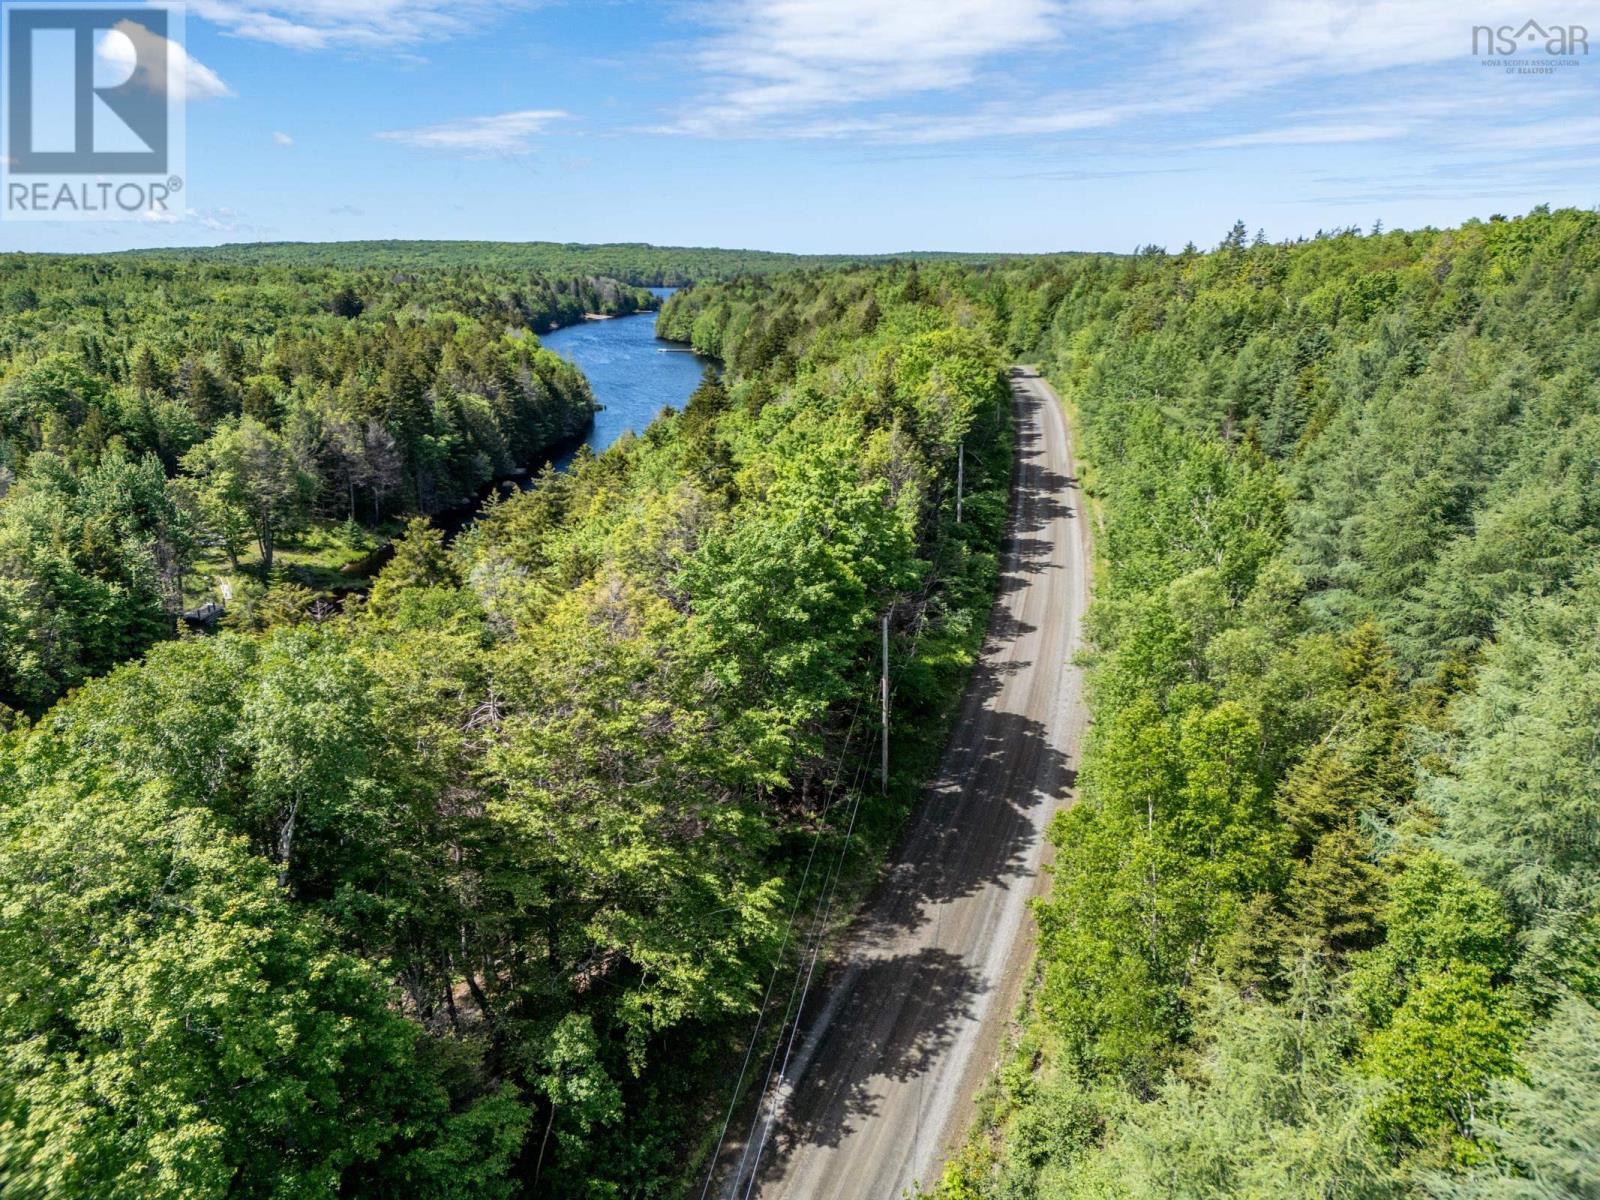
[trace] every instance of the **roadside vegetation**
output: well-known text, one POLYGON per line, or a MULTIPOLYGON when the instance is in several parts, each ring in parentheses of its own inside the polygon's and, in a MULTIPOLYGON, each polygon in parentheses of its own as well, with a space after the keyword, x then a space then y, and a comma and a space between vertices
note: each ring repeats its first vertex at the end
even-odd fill
POLYGON ((1600 751, 1600 625, 1600 389, 1600 217, 1543 210, 1442 232, 1338 233, 1299 245, 1252 244, 1241 225, 1217 250, 1049 266, 997 280, 1014 348, 1037 352, 1075 411, 1106 527, 1088 651, 1093 724, 1075 807, 1056 822, 1054 893, 1038 907, 1039 969, 1025 1028, 988 1099, 986 1123, 937 1188, 941 1197, 1584 1197, 1600 1189, 1600 751))
MULTIPOLYGON (((900 272, 793 279, 783 293, 809 313, 785 346, 705 381, 682 412, 501 502, 449 546, 427 520, 412 519, 368 594, 319 614, 285 582, 233 609, 219 634, 167 641, 104 675, 86 662, 71 694, 0 740, 0 1188, 8 1198, 680 1196, 727 1107, 773 972, 796 970, 815 935, 819 896, 862 875, 918 791, 971 663, 990 603, 1009 472, 1009 395, 999 354, 900 272), (879 617, 891 613, 896 740, 886 796, 876 778, 879 617), (957 447, 968 439, 966 520, 953 521, 957 447)), ((54 467, 65 490, 122 471, 149 490, 139 503, 98 482, 92 512, 169 511, 171 484, 159 460, 107 453, 54 467)), ((276 503, 281 476, 241 492, 242 515, 276 503)), ((265 552, 259 522, 239 521, 240 568, 265 552)), ((274 539, 275 572, 320 541, 274 539)), ((223 419, 202 453, 223 451, 247 427, 223 419)), ((14 625, 15 646, 50 645, 38 623, 14 625)), ((532 338, 493 343, 521 356, 532 338)))
POLYGON ((1216 249, 975 264, 878 264, 699 283, 664 304, 658 327, 722 362, 681 412, 502 501, 450 545, 426 515, 583 425, 592 402, 581 376, 537 345, 537 330, 591 306, 651 303, 625 285, 511 281, 504 266, 247 265, 191 259, 0 259, 0 700, 0 1192, 30 1200, 245 1197, 671 1197, 696 1189, 771 982, 820 934, 813 858, 862 880, 929 774, 990 607, 1010 464, 1007 359, 1040 361, 1070 403, 1102 532, 1088 653, 1093 724, 1073 807, 1055 823, 1054 891, 1037 909, 1040 954, 1024 1025, 972 1140, 935 1187, 946 1200, 1178 1197, 1587 1197, 1600 1188, 1600 750, 1600 216, 1539 210, 1444 231, 1336 232, 1286 245, 1232 230, 1216 249), (177 581, 199 564, 267 587, 215 636, 172 636, 177 581), (368 594, 317 608, 312 583, 405 522, 368 594), (896 734, 887 796, 875 780, 878 621, 890 613, 896 734), (970 492, 958 526, 952 487, 964 443, 970 492))

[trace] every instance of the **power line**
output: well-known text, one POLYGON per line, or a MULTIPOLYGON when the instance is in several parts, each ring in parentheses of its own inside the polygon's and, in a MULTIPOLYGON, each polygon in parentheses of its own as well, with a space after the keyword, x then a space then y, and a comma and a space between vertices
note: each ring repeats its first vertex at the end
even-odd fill
MULTIPOLYGON (((837 885, 859 812, 864 790, 860 785, 865 770, 858 769, 850 819, 831 877, 825 886, 827 903, 813 938, 809 962, 804 974, 804 984, 800 992, 799 1004, 796 1008, 778 1077, 779 1086, 783 1082, 798 1034, 806 1000, 812 983, 826 929, 832 914, 837 885)), ((750 1179, 745 1191, 745 1200, 749 1200, 752 1194, 765 1144, 772 1125, 773 1107, 770 1102, 764 1105, 768 1113, 751 1167, 750 1179)), ((763 1094, 770 1094, 772 1087, 770 1068, 763 1094)))
MULTIPOLYGON (((785 952, 791 938, 794 922, 805 895, 805 888, 838 788, 839 782, 859 718, 864 699, 858 696, 821 813, 801 880, 788 919, 755 1025, 714 1151, 708 1164, 708 1170, 701 1194, 701 1200, 705 1199, 716 1172, 717 1164, 741 1091, 775 985, 782 968, 785 952)), ((741 1171, 744 1158, 741 1154, 741 1171)))
MULTIPOLYGON (((753 1180, 759 1164, 765 1140, 765 1129, 754 1160, 750 1160, 750 1151, 771 1091, 774 1072, 778 1070, 778 1053, 783 1044, 782 1029, 788 1027, 792 1019, 797 1026, 806 999, 802 984, 803 977, 809 984, 809 974, 802 966, 797 972, 785 1009, 778 1039, 775 1043, 763 1084, 758 1094, 761 1098, 751 1123, 734 1177, 735 1188, 749 1161, 753 1180), (800 1002, 796 1008, 796 996, 800 1002)), ((832 882, 836 877, 836 871, 830 871, 819 894, 808 945, 812 962, 825 930, 823 903, 828 901, 828 912, 831 913, 832 882)), ((862 783, 866 768, 864 762, 857 767, 850 790, 854 797, 849 828, 853 830, 856 811, 859 805, 862 783)), ((807 956, 803 951, 800 962, 805 964, 807 956)))
MULTIPOLYGON (((780 1087, 786 1073, 827 928, 832 915, 837 886, 853 835, 864 792, 863 786, 866 767, 864 760, 857 768, 851 787, 853 793, 846 833, 837 858, 818 898, 818 916, 813 919, 809 958, 806 968, 796 973, 796 981, 784 1010, 783 1026, 790 1026, 791 1014, 793 1022, 780 1069, 777 1062, 779 1046, 784 1044, 781 1032, 774 1048, 760 1093, 761 1097, 734 1174, 735 1188, 749 1163, 750 1178, 745 1191, 746 1200, 752 1192, 770 1127, 771 1093, 775 1068, 780 1087), (751 1144, 765 1109, 770 1117, 762 1128, 754 1159, 750 1159, 751 1144), (795 1006, 796 987, 799 991, 799 1006, 795 1006)), ((781 949, 767 988, 753 1033, 701 1192, 701 1200, 707 1195, 738 1098, 781 965, 781 949)), ((863 702, 858 698, 818 829, 785 934, 783 949, 787 946, 805 882, 808 878, 825 823, 826 814, 830 810, 863 702)), ((897 691, 906 667, 913 661, 927 625, 925 603, 917 609, 917 621, 909 653, 890 683, 887 652, 888 616, 883 617, 884 652, 882 694, 886 722, 888 704, 897 691)), ((884 779, 886 786, 887 730, 885 726, 884 779)))

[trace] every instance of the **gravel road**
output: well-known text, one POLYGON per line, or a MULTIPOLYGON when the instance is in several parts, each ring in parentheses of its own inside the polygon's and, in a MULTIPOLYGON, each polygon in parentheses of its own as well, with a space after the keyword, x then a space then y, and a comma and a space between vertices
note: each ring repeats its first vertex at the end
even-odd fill
POLYGON ((1034 371, 1018 367, 1012 377, 1018 443, 1011 516, 999 588, 985 647, 936 780, 808 1003, 785 1080, 766 1098, 767 1134, 726 1148, 720 1192, 726 1197, 772 1200, 897 1200, 912 1185, 932 1182, 971 1121, 974 1095, 994 1065, 1032 956, 1032 925, 1026 903, 1039 889, 1048 820, 1070 796, 1085 718, 1080 671, 1072 665, 1089 591, 1091 537, 1075 471, 1070 434, 1056 395, 1034 371))

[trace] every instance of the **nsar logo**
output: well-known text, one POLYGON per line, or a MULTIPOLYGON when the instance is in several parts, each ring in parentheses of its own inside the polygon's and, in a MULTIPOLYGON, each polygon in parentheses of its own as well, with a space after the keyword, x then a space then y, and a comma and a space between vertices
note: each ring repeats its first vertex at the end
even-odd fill
POLYGON ((1526 75, 1550 75, 1560 69, 1576 67, 1589 52, 1587 28, 1581 25, 1542 24, 1530 18, 1520 25, 1507 24, 1496 27, 1481 25, 1472 27, 1472 51, 1486 66, 1502 68, 1507 74, 1526 75))

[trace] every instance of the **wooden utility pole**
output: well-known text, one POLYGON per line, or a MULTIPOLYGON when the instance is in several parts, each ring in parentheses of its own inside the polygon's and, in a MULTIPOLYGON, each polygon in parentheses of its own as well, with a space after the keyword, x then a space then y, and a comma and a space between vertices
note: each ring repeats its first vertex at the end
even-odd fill
POLYGON ((958 525, 962 523, 963 513, 964 471, 964 440, 958 444, 958 475, 956 505, 956 521, 958 525))
POLYGON ((882 667, 880 687, 881 699, 881 758, 880 779, 881 793, 886 795, 889 767, 889 614, 883 616, 881 625, 882 639, 882 667))

